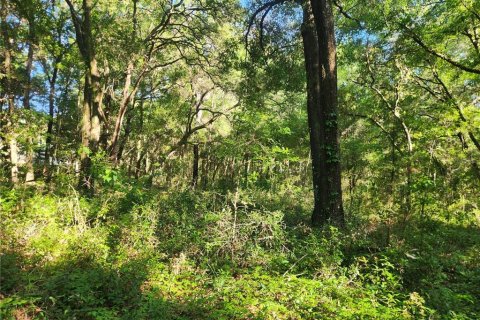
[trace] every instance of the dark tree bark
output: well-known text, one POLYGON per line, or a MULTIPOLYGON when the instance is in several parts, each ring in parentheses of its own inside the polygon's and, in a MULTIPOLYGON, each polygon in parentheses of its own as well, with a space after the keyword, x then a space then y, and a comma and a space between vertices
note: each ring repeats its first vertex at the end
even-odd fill
POLYGON ((51 178, 50 166, 51 162, 51 150, 53 133, 54 119, 55 95, 55 89, 58 72, 58 64, 62 58, 56 58, 54 66, 52 75, 48 77, 49 85, 49 118, 47 126, 47 132, 45 148, 45 161, 43 171, 44 177, 48 183, 51 178))
POLYGON ((193 144, 193 158, 192 173, 192 177, 191 186, 194 190, 196 187, 198 182, 199 170, 199 147, 198 143, 194 143, 196 144, 193 144))
POLYGON ((34 48, 35 36, 35 31, 33 18, 32 16, 29 20, 28 44, 27 59, 25 63, 25 80, 23 98, 23 107, 26 109, 30 109, 30 104, 31 86, 32 82, 31 79, 31 73, 33 65, 34 48))
POLYGON ((312 217, 312 223, 316 225, 320 225, 327 222, 328 216, 328 212, 326 194, 327 196, 326 179, 326 169, 324 130, 322 118, 323 118, 323 111, 320 107, 320 79, 319 56, 317 39, 315 26, 311 9, 307 2, 304 9, 304 19, 302 27, 302 34, 304 49, 305 64, 307 79, 307 107, 310 141, 312 163, 314 202, 314 207, 312 217))
POLYGON ((307 78, 307 106, 309 123, 314 195, 314 209, 312 215, 312 226, 319 226, 329 223, 344 226, 344 214, 342 200, 340 156, 338 128, 338 104, 336 58, 336 49, 334 33, 333 13, 327 0, 320 0, 304 3, 304 20, 302 30, 302 34, 304 45, 305 63, 307 78))

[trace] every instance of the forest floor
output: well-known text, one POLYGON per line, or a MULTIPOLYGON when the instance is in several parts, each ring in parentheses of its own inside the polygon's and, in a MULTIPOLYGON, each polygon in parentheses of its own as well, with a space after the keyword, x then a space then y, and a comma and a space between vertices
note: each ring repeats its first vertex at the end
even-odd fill
POLYGON ((1 273, 1 319, 480 319, 480 227, 475 217, 459 221, 427 211, 423 217, 406 219, 383 218, 370 214, 362 217, 348 215, 349 227, 342 231, 332 228, 313 230, 308 226, 309 202, 300 192, 287 191, 272 193, 258 190, 217 193, 209 191, 175 191, 131 189, 104 192, 91 199, 81 198, 74 190, 47 193, 32 189, 2 190, 1 273))

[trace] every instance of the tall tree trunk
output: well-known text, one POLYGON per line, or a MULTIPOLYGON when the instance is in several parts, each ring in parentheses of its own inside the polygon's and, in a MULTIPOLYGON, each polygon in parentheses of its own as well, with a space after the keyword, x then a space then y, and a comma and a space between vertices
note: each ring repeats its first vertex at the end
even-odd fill
POLYGON ((10 137, 8 143, 9 147, 10 173, 10 182, 15 186, 18 182, 18 157, 16 136, 13 119, 15 111, 14 96, 12 85, 12 55, 11 40, 9 33, 9 27, 6 19, 9 13, 8 2, 5 0, 1 0, 1 30, 5 48, 4 49, 4 62, 3 67, 5 76, 3 80, 4 92, 6 98, 8 109, 8 114, 9 114, 5 130, 10 131, 10 137))
POLYGON ((304 45, 305 65, 307 77, 307 106, 310 137, 314 199, 314 209, 312 215, 312 225, 320 226, 330 222, 340 226, 344 225, 339 155, 339 148, 337 118, 337 89, 335 44, 332 13, 327 1, 320 0, 311 4, 307 1, 304 6, 304 19, 302 29, 302 36, 304 45))
POLYGON ((304 50, 306 74, 307 78, 307 107, 310 141, 313 179, 314 207, 312 217, 312 224, 317 225, 324 224, 328 219, 326 179, 325 156, 324 150, 325 146, 323 122, 322 123, 323 113, 320 102, 320 73, 318 45, 315 25, 310 5, 307 1, 304 8, 304 15, 302 29, 302 35, 304 50))
POLYGON ((30 109, 31 82, 31 73, 33 65, 34 46, 35 36, 34 24, 33 19, 29 19, 28 47, 27 55, 27 59, 25 63, 25 79, 26 81, 24 85, 23 102, 23 107, 26 109, 30 109))
POLYGON ((407 216, 411 213, 412 207, 411 193, 412 191, 412 174, 413 172, 412 163, 413 145, 410 130, 402 120, 401 122, 402 128, 404 132, 407 142, 407 146, 408 156, 406 168, 407 177, 407 181, 405 199, 404 222, 406 222, 407 216))
POLYGON ((92 171, 92 163, 91 156, 97 152, 98 146, 100 139, 102 122, 105 118, 102 111, 103 89, 101 86, 100 75, 97 64, 91 21, 92 0, 83 0, 82 5, 83 13, 83 17, 79 17, 71 1, 66 0, 70 10, 75 30, 78 47, 86 67, 82 108, 81 132, 82 150, 80 154, 81 166, 81 170, 79 180, 79 188, 86 194, 92 195, 94 188, 94 179, 92 171))
MULTIPOLYGON (((33 64, 35 34, 33 16, 29 21, 28 48, 27 59, 25 65, 26 74, 25 75, 26 79, 25 88, 24 86, 23 105, 24 109, 29 110, 30 108, 31 84, 31 75, 33 64)), ((25 183, 28 184, 33 183, 35 179, 34 168, 34 154, 33 145, 35 140, 32 136, 28 137, 28 142, 26 160, 27 173, 26 174, 25 183)))
POLYGON ((413 143, 411 134, 410 129, 405 122, 401 116, 398 107, 397 102, 392 108, 393 115, 398 122, 401 127, 404 134, 407 145, 406 164, 406 186, 403 195, 404 202, 403 207, 403 222, 405 222, 412 209, 412 199, 411 201, 412 183, 413 185, 412 178, 413 170, 412 165, 413 147, 413 143))
POLYGON ((50 166, 51 164, 51 149, 53 132, 54 118, 55 95, 55 91, 56 81, 58 73, 58 65, 57 61, 60 59, 56 59, 52 75, 49 79, 49 118, 47 126, 47 134, 45 148, 45 159, 43 171, 44 177, 48 183, 51 178, 50 166))
POLYGON ((318 47, 320 68, 320 103, 319 107, 323 112, 323 117, 325 133, 325 145, 326 177, 327 201, 327 206, 330 220, 335 224, 341 226, 345 225, 342 198, 340 154, 340 148, 338 128, 338 105, 337 82, 336 47, 335 39, 334 20, 333 14, 329 0, 311 0, 313 14, 317 32, 318 47))
POLYGON ((81 142, 82 148, 80 152, 80 160, 79 185, 79 189, 86 193, 93 188, 93 178, 91 172, 91 164, 92 166, 90 155, 92 151, 90 148, 90 136, 92 123, 91 122, 91 105, 90 88, 89 90, 90 83, 88 69, 85 78, 84 91, 82 104, 81 107, 81 142))

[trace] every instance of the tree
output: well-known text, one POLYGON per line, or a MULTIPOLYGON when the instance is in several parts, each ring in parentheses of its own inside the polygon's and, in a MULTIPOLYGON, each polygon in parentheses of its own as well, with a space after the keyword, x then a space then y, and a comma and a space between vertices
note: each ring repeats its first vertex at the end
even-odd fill
MULTIPOLYGON (((337 83, 336 48, 333 13, 328 0, 312 1, 302 1, 303 13, 302 36, 303 40, 307 90, 307 99, 308 121, 310 137, 310 148, 311 152, 314 201, 314 207, 312 215, 312 226, 320 226, 331 223, 341 226, 345 224, 342 197, 340 154, 338 127, 338 106, 337 83)), ((264 4, 257 9, 252 16, 247 33, 247 37, 255 17, 263 11, 260 23, 261 28, 267 15, 273 6, 284 1, 272 1, 264 4)), ((259 41, 263 42, 262 35, 259 41)))
POLYGON ((378 196, 377 200, 371 194, 368 202, 382 199, 381 203, 391 210, 387 216, 390 220, 397 211, 410 217, 418 211, 425 213, 427 199, 453 204, 462 201, 458 194, 449 190, 459 188, 468 193, 478 185, 478 150, 475 143, 478 135, 478 104, 475 99, 478 88, 478 55, 475 45, 478 32, 478 6, 474 3, 457 1, 425 3, 421 5, 406 6, 400 2, 387 7, 366 0, 362 6, 347 0, 333 2, 339 11, 337 27, 340 36, 342 57, 346 64, 341 71, 340 96, 344 121, 347 159, 355 154, 355 160, 349 159, 350 170, 355 162, 368 162, 363 168, 350 173, 353 180, 368 180, 378 196), (369 143, 365 144, 359 138, 367 132, 369 143))
POLYGON ((16 136, 14 125, 15 111, 15 102, 14 100, 15 96, 13 90, 13 56, 12 52, 13 38, 10 34, 11 30, 8 22, 7 21, 10 11, 9 1, 3 0, 1 2, 1 28, 3 44, 5 49, 3 55, 3 72, 4 76, 2 86, 3 87, 2 94, 2 106, 4 101, 7 101, 8 115, 6 120, 5 141, 7 141, 9 147, 10 177, 10 182, 14 185, 18 183, 18 152, 16 136))
POLYGON ((92 172, 92 164, 91 155, 96 153, 101 134, 102 122, 106 119, 102 107, 103 90, 101 84, 101 77, 96 56, 96 47, 93 33, 92 12, 93 4, 91 0, 82 0, 82 15, 80 16, 73 4, 70 0, 66 0, 70 10, 73 24, 75 28, 76 41, 85 66, 85 71, 83 95, 82 108, 81 133, 82 149, 80 150, 81 168, 79 183, 80 188, 89 193, 93 192, 93 186, 94 180, 92 172))
MULTIPOLYGON (((324 143, 322 152, 325 154, 324 159, 324 166, 325 168, 323 173, 327 177, 317 182, 314 179, 314 189, 319 188, 318 192, 325 193, 326 202, 321 202, 316 200, 314 211, 312 215, 312 225, 321 225, 330 220, 334 223, 340 226, 344 225, 344 216, 342 198, 341 173, 340 160, 340 151, 338 129, 338 111, 336 45, 333 13, 330 4, 329 0, 311 0, 311 5, 313 16, 315 23, 316 35, 318 46, 319 75, 320 79, 319 84, 318 110, 312 123, 322 123, 319 128, 323 127, 324 143), (320 183, 324 184, 323 188, 320 183)), ((312 159, 319 156, 315 155, 312 148, 312 159)))

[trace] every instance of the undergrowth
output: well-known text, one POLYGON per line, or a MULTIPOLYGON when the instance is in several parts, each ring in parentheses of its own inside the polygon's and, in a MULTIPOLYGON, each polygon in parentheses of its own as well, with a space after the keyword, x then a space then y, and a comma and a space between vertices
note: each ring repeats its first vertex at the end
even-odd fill
POLYGON ((478 319, 480 314, 480 233, 475 221, 466 223, 442 219, 441 215, 410 220, 404 225, 389 224, 388 230, 368 227, 371 216, 360 219, 343 231, 332 228, 313 230, 308 226, 309 208, 293 199, 303 199, 300 195, 283 192, 275 194, 257 190, 226 192, 145 190, 137 185, 100 194, 92 200, 79 197, 73 188, 61 193, 36 191, 32 189, 2 190, 1 275, 1 319, 478 319))

